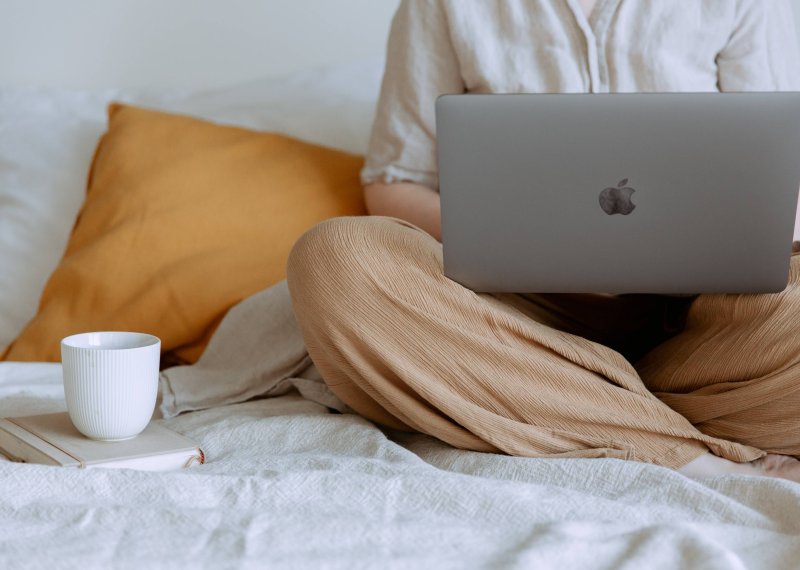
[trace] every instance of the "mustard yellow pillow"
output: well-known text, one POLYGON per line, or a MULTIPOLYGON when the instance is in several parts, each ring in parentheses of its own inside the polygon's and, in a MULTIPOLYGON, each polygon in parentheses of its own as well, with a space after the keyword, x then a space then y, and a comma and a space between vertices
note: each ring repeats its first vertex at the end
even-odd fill
POLYGON ((89 176, 87 196, 61 262, 46 284, 37 314, 1 357, 5 360, 30 361, 60 361, 60 338, 83 331, 130 330, 159 335, 164 351, 172 351, 182 361, 195 362, 226 310, 246 297, 283 279, 288 252, 300 234, 324 218, 365 213, 358 176, 363 161, 360 157, 275 134, 217 125, 197 119, 117 104, 109 106, 109 129, 98 144, 89 176))

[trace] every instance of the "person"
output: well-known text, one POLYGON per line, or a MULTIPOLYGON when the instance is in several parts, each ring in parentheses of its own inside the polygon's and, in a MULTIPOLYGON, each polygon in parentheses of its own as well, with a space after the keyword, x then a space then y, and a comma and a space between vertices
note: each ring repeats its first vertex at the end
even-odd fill
POLYGON ((781 293, 766 295, 702 295, 681 299, 661 295, 477 294, 443 277, 439 196, 435 154, 434 101, 439 94, 451 93, 795 90, 800 76, 790 8, 786 0, 697 0, 690 3, 658 0, 402 0, 392 24, 382 88, 362 178, 369 217, 329 219, 306 233, 295 246, 288 261, 288 281, 293 305, 309 353, 331 390, 358 413, 385 427, 426 433, 460 448, 532 457, 609 457, 640 461, 680 470, 689 476, 741 473, 800 479, 800 341, 796 324, 800 308, 800 255, 792 255, 789 286, 781 293))

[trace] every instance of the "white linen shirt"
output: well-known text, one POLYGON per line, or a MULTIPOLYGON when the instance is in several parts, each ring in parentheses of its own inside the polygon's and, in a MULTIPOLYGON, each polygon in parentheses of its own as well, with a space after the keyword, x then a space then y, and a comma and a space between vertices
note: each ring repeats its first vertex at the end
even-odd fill
POLYGON ((392 24, 381 93, 362 177, 362 183, 408 181, 438 189, 435 149, 435 99, 445 93, 693 92, 800 90, 800 61, 789 0, 598 0, 588 19, 577 0, 402 0, 392 24))

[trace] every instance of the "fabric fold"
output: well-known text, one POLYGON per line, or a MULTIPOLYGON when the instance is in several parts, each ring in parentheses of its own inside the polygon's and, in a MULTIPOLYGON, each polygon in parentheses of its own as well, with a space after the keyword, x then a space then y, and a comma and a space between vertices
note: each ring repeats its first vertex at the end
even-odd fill
POLYGON ((161 372, 160 379, 162 398, 160 409, 164 417, 169 418, 187 412, 242 402, 258 397, 282 396, 294 389, 307 399, 341 412, 351 411, 328 388, 308 355, 295 318, 286 282, 282 281, 274 286, 255 294, 236 305, 225 316, 200 359, 195 364, 172 367, 161 372))

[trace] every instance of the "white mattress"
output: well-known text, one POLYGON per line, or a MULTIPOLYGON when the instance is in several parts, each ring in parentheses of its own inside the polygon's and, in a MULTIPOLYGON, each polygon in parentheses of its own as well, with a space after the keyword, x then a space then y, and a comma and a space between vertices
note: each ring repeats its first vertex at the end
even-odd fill
MULTIPOLYGON (((0 568, 139 568, 232 567, 343 568, 366 567, 460 568, 475 567, 516 568, 780 569, 800 567, 800 484, 735 476, 695 482, 667 469, 619 460, 536 460, 460 451, 423 436, 396 436, 394 440, 361 417, 336 414, 295 394, 181 415, 162 423, 203 443, 209 463, 170 474, 103 470, 86 471, 0 462, 0 568)), ((96 138, 103 129, 103 105, 113 96, 247 126, 282 130, 303 138, 354 151, 364 151, 380 77, 379 61, 204 93, 161 95, 0 90, 0 339, 0 346, 12 338, 33 313, 41 287, 61 254, 81 200, 85 174, 96 138)), ((65 410, 59 364, 0 363, 0 417, 65 410)))
MULTIPOLYGON (((182 415, 162 423, 203 443, 209 462, 180 472, 150 473, 122 470, 78 470, 0 462, 0 567, 108 568, 265 567, 314 568, 394 567, 423 568, 534 568, 763 569, 797 568, 800 561, 800 484, 744 477, 727 477, 695 482, 667 469, 617 460, 538 460, 459 451, 424 436, 403 436, 398 444, 361 417, 328 413, 325 408, 292 395, 182 415)), ((60 380, 60 365, 0 363, 0 416, 65 410, 60 380)))

